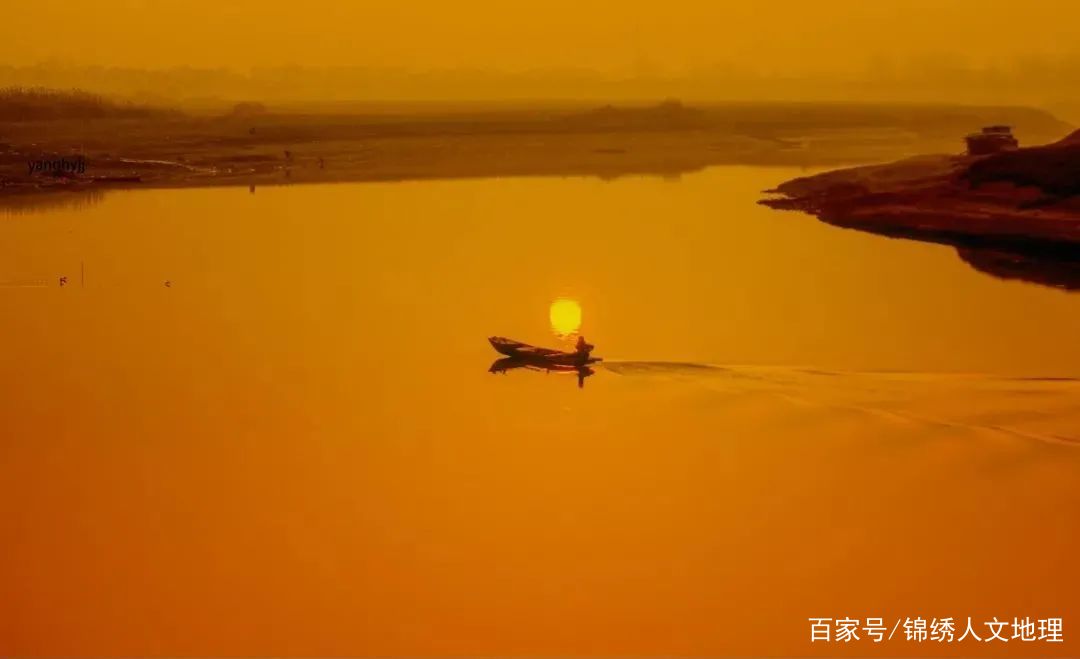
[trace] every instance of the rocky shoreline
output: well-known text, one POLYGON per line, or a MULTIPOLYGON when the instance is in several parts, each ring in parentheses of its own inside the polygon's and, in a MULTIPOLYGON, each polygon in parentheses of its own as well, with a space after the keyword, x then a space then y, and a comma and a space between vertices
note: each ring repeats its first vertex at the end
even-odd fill
POLYGON ((807 212, 830 224, 882 234, 973 247, 1000 247, 1042 250, 1080 257, 1080 130, 1057 143, 982 156, 922 156, 884 165, 849 168, 785 182, 767 193, 774 195, 759 202, 773 208, 807 212))

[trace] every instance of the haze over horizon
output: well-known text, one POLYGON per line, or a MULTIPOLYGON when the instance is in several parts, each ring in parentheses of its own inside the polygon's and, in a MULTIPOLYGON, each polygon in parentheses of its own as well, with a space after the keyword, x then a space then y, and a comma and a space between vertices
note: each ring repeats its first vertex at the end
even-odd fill
POLYGON ((278 0, 236 0, 226 3, 197 0, 100 0, 94 3, 19 3, 6 10, 7 35, 0 45, 0 61, 17 67, 48 61, 87 65, 157 69, 182 66, 236 69, 271 66, 366 66, 414 70, 461 68, 502 71, 563 68, 636 75, 674 74, 728 68, 760 74, 840 74, 930 65, 1005 68, 1024 61, 1080 58, 1077 34, 1080 5, 1057 0, 1035 0, 1022 4, 974 1, 888 0, 869 4, 860 0, 775 1, 764 11, 756 3, 716 3, 688 0, 654 3, 576 2, 553 0, 531 11, 514 10, 492 0, 465 0, 451 5, 427 0, 409 3, 364 3, 361 7, 343 0, 315 0, 302 6, 278 0))

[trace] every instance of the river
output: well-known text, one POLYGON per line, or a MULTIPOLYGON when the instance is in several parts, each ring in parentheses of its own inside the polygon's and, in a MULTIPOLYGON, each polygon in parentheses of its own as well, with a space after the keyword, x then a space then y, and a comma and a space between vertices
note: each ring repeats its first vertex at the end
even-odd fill
MULTIPOLYGON (((809 644, 808 617, 959 618, 1065 617, 1066 644, 1002 644, 1002 654, 1076 654, 1068 625, 1080 619, 1080 562, 1080 294, 976 270, 951 247, 872 236, 757 206, 760 191, 804 172, 777 168, 719 167, 673 179, 528 178, 117 192, 82 202, 0 214, 0 300, 4 329, 0 407, 0 654, 626 656, 871 653, 874 647, 809 644), (606 361, 580 387, 573 376, 521 371, 492 375, 491 334, 567 349, 580 333, 606 361)), ((894 639, 893 655, 942 652, 894 639)), ((977 654, 962 643, 941 651, 977 654)))

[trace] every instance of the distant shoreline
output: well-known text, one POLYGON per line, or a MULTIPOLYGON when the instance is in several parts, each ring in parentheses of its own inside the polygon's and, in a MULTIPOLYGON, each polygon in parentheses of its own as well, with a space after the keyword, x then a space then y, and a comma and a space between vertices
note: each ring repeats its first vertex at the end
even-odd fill
POLYGON ((439 115, 335 115, 275 114, 254 103, 239 104, 229 115, 202 118, 164 111, 141 116, 74 118, 13 122, 0 126, 0 198, 29 193, 51 194, 67 190, 279 185, 305 183, 421 180, 515 176, 593 176, 604 178, 637 175, 672 177, 717 165, 822 167, 890 160, 930 149, 956 151, 959 135, 977 121, 1015 121, 1032 141, 1062 132, 1064 124, 1047 113, 1033 109, 823 104, 739 104, 693 108, 671 100, 660 105, 625 108, 607 106, 588 110, 507 110, 439 115), (85 163, 85 171, 41 172, 26 163, 78 158, 85 163))

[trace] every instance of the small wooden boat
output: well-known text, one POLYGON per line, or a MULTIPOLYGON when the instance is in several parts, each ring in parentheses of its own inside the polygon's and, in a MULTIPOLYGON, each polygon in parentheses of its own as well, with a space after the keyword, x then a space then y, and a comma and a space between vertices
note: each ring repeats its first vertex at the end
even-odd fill
POLYGON ((575 351, 571 352, 534 346, 502 337, 489 337, 489 341, 495 350, 505 356, 495 361, 489 368, 490 373, 506 373, 511 370, 523 368, 551 372, 576 374, 579 388, 583 387, 585 379, 596 372, 588 365, 603 361, 598 357, 591 357, 593 346, 585 341, 583 337, 579 337, 575 351))
POLYGON ((552 367, 581 367, 594 363, 602 361, 602 358, 590 356, 593 346, 585 342, 583 338, 579 339, 576 351, 571 352, 535 346, 503 337, 494 336, 489 338, 489 342, 496 351, 510 358, 520 360, 533 367, 556 370, 552 367))

